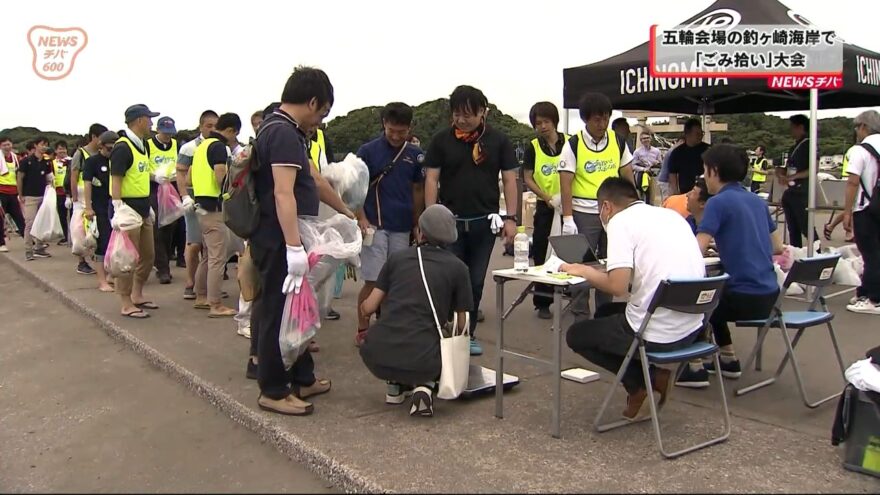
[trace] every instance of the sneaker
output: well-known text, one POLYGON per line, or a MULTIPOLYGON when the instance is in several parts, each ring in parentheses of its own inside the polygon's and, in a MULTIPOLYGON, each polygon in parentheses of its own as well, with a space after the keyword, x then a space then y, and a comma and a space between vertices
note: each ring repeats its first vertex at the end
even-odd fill
POLYGON ((249 358, 247 362, 246 373, 246 378, 252 380, 258 380, 258 366, 253 360, 249 358))
POLYGON ((252 338, 251 337, 251 327, 248 323, 248 325, 240 325, 238 328, 237 333, 238 335, 248 339, 252 338))
POLYGON ((663 406, 667 401, 673 388, 672 386, 672 373, 667 369, 659 367, 655 369, 653 382, 652 385, 652 389, 660 395, 658 406, 658 408, 663 406))
POLYGON ((298 398, 292 394, 280 400, 276 400, 266 397, 261 394, 258 400, 258 404, 261 409, 266 411, 273 412, 284 415, 297 416, 303 416, 311 414, 314 408, 313 405, 298 398))
POLYGON ((540 319, 545 320, 549 320, 553 317, 552 313, 549 308, 538 308, 537 311, 539 320, 540 319))
POLYGON ((33 257, 38 258, 50 258, 51 256, 52 255, 44 250, 35 250, 33 253, 33 257))
POLYGON ((185 259, 181 258, 178 258, 176 262, 176 266, 180 268, 186 268, 186 264, 185 259))
POLYGON ((848 305, 853 305, 862 300, 867 299, 865 296, 854 296, 848 301, 848 305))
POLYGON ((157 276, 158 280, 161 285, 166 285, 171 284, 172 279, 170 273, 159 273, 157 276))
POLYGON ((84 261, 78 264, 76 271, 78 274, 87 275, 93 275, 97 272, 86 262, 84 261))
POLYGON ((709 375, 705 368, 694 371, 688 363, 682 364, 685 368, 674 385, 681 387, 698 389, 703 388, 707 388, 710 386, 709 379, 709 375))
MULTIPOLYGON (((621 413, 624 419, 631 421, 639 421, 650 416, 650 405, 646 400, 648 396, 647 390, 643 388, 634 393, 627 396, 627 405, 625 410, 621 413)), ((654 394, 655 400, 659 394, 654 394)))
POLYGON ((470 355, 473 356, 479 356, 483 354, 483 350, 479 342, 474 339, 470 339, 470 355))
POLYGON ((867 314, 880 315, 880 303, 876 303, 867 298, 858 301, 854 304, 849 305, 845 308, 851 312, 863 314, 867 314))
POLYGON ((33 254, 31 253, 26 253, 25 258, 26 261, 32 261, 35 259, 33 254))
POLYGON ((196 295, 193 287, 189 287, 184 289, 183 299, 188 300, 192 300, 196 299, 196 295))
POLYGON ((5 245, 0 245, 0 253, 8 253, 9 251, 7 246, 5 245))
POLYGON ((400 384, 388 382, 386 388, 385 404, 398 405, 403 403, 407 397, 411 397, 413 394, 413 389, 409 387, 400 384))
MULTIPOLYGON (((740 361, 736 359, 728 361, 722 359, 720 363, 721 367, 721 373, 723 377, 734 379, 741 377, 742 373, 740 361)), ((714 361, 704 363, 704 368, 708 373, 713 375, 716 374, 715 365, 714 361)))
POLYGON ((412 399, 410 412, 410 416, 433 417, 433 409, 432 392, 430 388, 424 386, 420 386, 415 388, 412 394, 412 399))
POLYGON ((335 321, 341 319, 341 315, 333 309, 329 309, 326 314, 324 318, 326 320, 331 321, 335 321))
POLYGON ((68 244, 68 240, 66 239, 62 239, 58 241, 57 246, 67 246, 68 244))

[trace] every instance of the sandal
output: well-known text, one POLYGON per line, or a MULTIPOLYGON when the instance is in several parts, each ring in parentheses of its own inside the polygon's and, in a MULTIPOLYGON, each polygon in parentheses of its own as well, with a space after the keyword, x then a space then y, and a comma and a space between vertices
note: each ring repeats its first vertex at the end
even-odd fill
POLYGON ((332 382, 328 379, 317 379, 312 385, 307 387, 295 386, 295 393, 300 399, 304 400, 307 398, 327 393, 331 390, 332 382))
POLYGON ((150 317, 150 315, 142 310, 139 309, 128 313, 122 313, 123 316, 135 319, 145 319, 150 317))
POLYGON ((314 340, 309 343, 308 347, 308 351, 311 353, 318 353, 320 350, 320 346, 314 340))
POLYGON ((154 303, 155 302, 149 301, 145 301, 143 302, 133 304, 137 307, 143 309, 150 309, 152 310, 159 309, 159 306, 154 303))
POLYGON ((824 227, 823 233, 824 233, 825 240, 830 241, 833 231, 828 223, 824 227))

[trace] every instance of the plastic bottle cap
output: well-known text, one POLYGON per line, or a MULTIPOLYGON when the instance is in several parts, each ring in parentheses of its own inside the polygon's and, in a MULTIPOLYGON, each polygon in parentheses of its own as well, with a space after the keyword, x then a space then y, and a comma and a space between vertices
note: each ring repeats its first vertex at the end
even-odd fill
POLYGON ((518 226, 517 228, 517 232, 520 233, 525 233, 526 229, 525 230, 525 226, 518 226))

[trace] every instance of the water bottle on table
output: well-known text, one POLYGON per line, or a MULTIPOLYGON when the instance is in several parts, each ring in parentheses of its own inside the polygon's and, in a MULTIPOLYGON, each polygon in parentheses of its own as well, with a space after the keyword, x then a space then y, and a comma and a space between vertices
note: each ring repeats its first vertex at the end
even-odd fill
POLYGON ((530 242, 524 226, 518 226, 517 233, 514 239, 514 268, 516 271, 525 272, 529 270, 529 246, 530 242))

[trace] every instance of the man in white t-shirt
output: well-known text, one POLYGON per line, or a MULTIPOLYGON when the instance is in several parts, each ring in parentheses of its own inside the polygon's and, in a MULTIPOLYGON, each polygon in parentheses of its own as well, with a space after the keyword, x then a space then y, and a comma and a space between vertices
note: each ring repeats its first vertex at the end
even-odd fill
POLYGON ((855 241, 864 261, 864 270, 861 283, 856 296, 847 307, 849 311, 858 313, 880 315, 880 220, 868 210, 870 203, 880 199, 871 197, 874 193, 874 187, 877 182, 880 151, 880 114, 873 109, 860 114, 853 120, 858 143, 849 150, 848 180, 845 198, 844 219, 845 230, 854 232, 855 241), (872 148, 876 153, 872 154, 868 147, 872 148))
MULTIPOLYGON (((629 303, 611 303, 598 308, 595 319, 576 322, 567 331, 567 343, 570 348, 590 361, 612 372, 618 371, 637 331, 645 319, 648 307, 660 282, 670 279, 697 279, 705 276, 705 266, 699 246, 687 222, 675 211, 643 204, 633 184, 625 179, 612 177, 605 180, 597 191, 598 215, 608 235, 608 255, 605 272, 582 264, 563 264, 560 270, 586 279, 596 289, 617 297, 629 296, 629 303)), ((658 308, 645 330, 646 349, 657 352, 676 350, 694 342, 703 330, 702 317, 658 308)), ((633 359, 621 381, 628 393, 627 406, 622 415, 632 421, 643 417, 649 410, 645 402, 647 392, 639 363, 633 359)), ((660 405, 665 404, 672 383, 670 370, 651 367, 651 387, 659 393, 660 405)))

